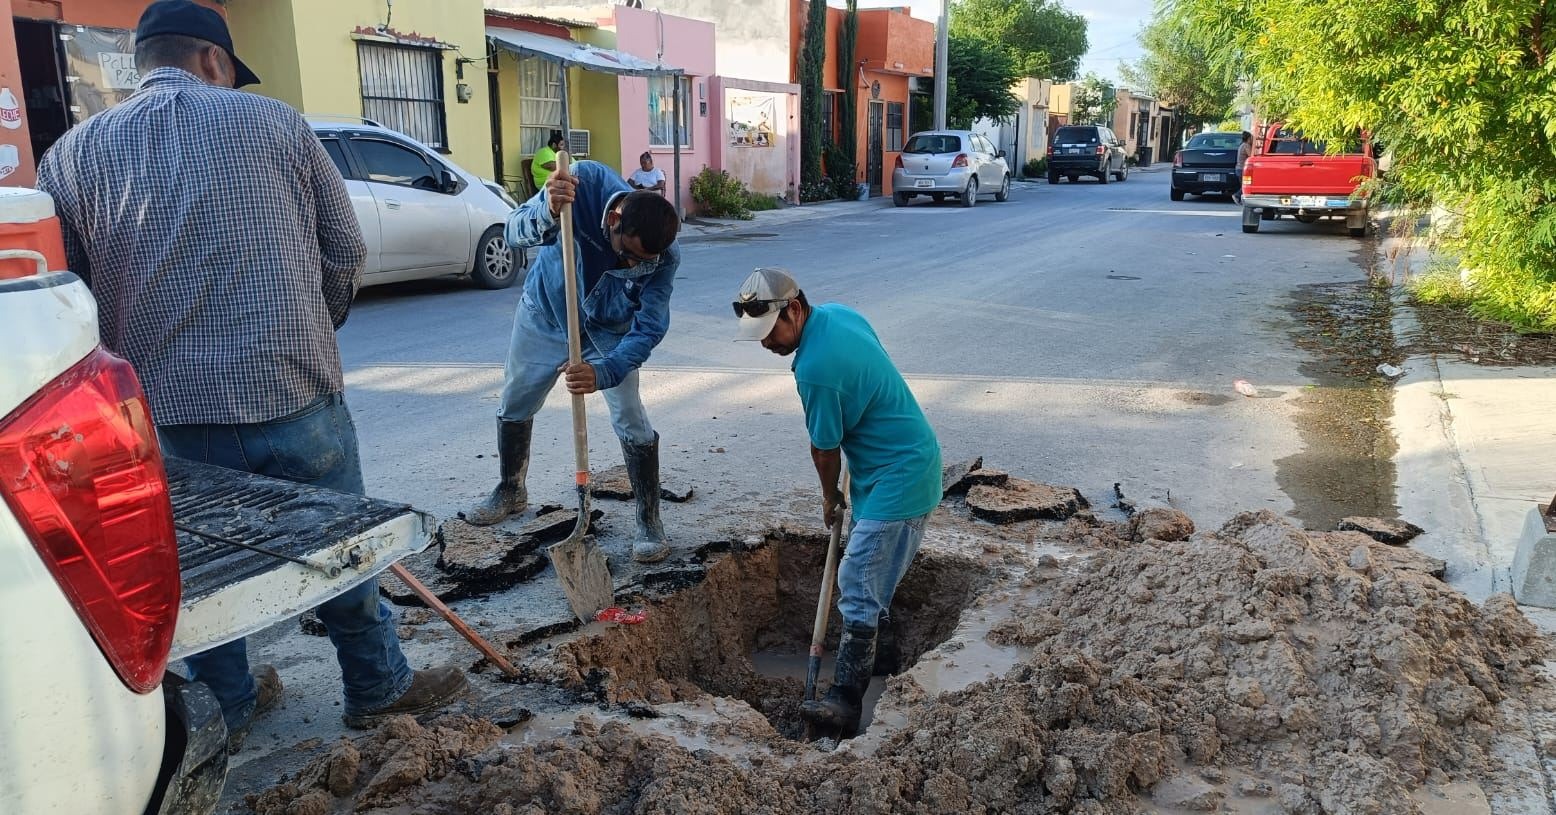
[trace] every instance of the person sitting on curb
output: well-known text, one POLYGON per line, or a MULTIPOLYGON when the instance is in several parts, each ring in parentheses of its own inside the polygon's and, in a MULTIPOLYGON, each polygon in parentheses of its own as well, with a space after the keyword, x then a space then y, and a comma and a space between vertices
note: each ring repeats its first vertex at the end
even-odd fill
POLYGON ((878 629, 885 623, 894 593, 921 545, 927 520, 942 499, 941 458, 937 438, 914 397, 868 322, 858 312, 837 303, 812 306, 792 278, 782 269, 760 267, 745 280, 733 305, 740 322, 737 340, 758 341, 775 355, 795 357, 792 367, 809 434, 811 456, 822 486, 824 522, 832 527, 850 499, 854 508, 848 541, 837 571, 838 609, 844 622, 832 686, 821 700, 804 702, 799 715, 808 721, 848 737, 858 732, 862 699, 874 670, 878 629), (845 497, 838 486, 845 453, 851 480, 850 496, 845 497))
POLYGON ((636 502, 637 537, 632 546, 633 559, 647 563, 664 559, 671 551, 660 517, 659 437, 651 425, 639 393, 639 369, 668 331, 670 298, 681 252, 675 242, 680 223, 673 206, 655 192, 631 190, 613 170, 598 162, 580 161, 567 176, 554 173, 542 191, 510 214, 505 237, 512 246, 543 246, 529 270, 513 325, 498 416, 500 482, 481 503, 461 514, 470 523, 483 526, 497 523, 527 506, 526 480, 534 418, 561 373, 569 392, 577 394, 602 392, 621 444, 636 502), (568 367, 567 316, 559 221, 561 206, 572 201, 575 218, 584 363, 568 367))

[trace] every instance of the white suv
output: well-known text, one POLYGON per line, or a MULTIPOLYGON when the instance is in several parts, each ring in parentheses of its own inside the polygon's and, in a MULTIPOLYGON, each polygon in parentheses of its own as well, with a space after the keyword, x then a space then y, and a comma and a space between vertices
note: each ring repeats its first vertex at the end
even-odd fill
POLYGON ((441 276, 467 276, 486 289, 502 289, 514 284, 525 257, 505 243, 504 226, 516 203, 505 190, 462 169, 410 137, 369 122, 348 124, 310 117, 310 124, 345 179, 368 249, 363 286, 441 276))

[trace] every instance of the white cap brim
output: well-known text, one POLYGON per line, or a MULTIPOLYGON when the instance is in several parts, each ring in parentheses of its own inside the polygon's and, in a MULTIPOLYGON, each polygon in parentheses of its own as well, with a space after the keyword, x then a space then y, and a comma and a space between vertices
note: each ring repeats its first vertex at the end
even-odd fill
POLYGON ((739 320, 739 328, 735 341, 760 341, 765 339, 770 333, 777 321, 782 310, 774 309, 761 317, 752 317, 742 316, 739 320))

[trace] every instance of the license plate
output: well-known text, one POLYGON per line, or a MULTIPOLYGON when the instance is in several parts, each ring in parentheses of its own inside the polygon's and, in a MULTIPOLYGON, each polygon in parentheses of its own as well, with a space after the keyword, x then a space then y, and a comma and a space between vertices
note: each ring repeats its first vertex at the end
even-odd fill
POLYGON ((1221 182, 1225 180, 1225 175, 1220 173, 1205 173, 1201 175, 1201 180, 1207 182, 1221 182))
POLYGON ((932 188, 935 182, 931 179, 917 179, 915 182, 915 188, 932 188))
POLYGON ((1070 148, 1065 150, 1066 154, 1076 155, 1081 154, 1082 150, 1078 148, 1070 148))
POLYGON ((1325 199, 1320 196, 1297 196, 1295 200, 1298 206, 1309 207, 1322 207, 1326 205, 1325 199))

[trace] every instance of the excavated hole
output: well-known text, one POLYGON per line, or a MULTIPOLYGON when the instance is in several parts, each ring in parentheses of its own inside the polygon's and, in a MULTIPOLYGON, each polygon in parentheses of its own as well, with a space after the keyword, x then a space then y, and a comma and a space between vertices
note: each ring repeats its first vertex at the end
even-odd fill
MULTIPOLYGON (((652 607, 644 624, 618 627, 562 645, 556 653, 559 663, 571 671, 574 685, 595 690, 609 703, 692 701, 706 694, 741 699, 763 714, 784 737, 798 739, 803 731, 798 714, 826 547, 825 539, 771 538, 753 549, 724 556, 708 567, 705 579, 652 607)), ((907 671, 921 656, 953 635, 962 612, 988 580, 987 567, 971 559, 921 552, 900 584, 878 647, 877 677, 907 671)), ((818 693, 825 690, 832 676, 831 655, 837 646, 841 624, 834 606, 827 639, 828 658, 820 674, 818 693)), ((867 700, 866 716, 880 690, 876 687, 867 700)))

